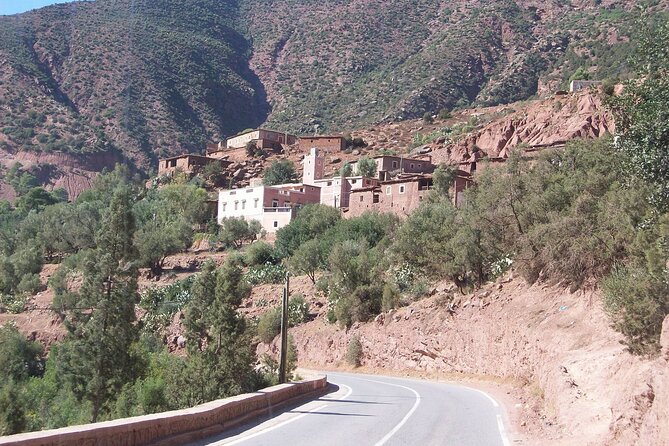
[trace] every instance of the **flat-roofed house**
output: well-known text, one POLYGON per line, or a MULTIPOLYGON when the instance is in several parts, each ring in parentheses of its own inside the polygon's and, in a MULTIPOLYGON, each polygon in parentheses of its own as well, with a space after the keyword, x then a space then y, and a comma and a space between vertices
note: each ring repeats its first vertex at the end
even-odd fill
POLYGON ((255 142, 258 148, 263 149, 280 150, 282 145, 291 145, 297 143, 297 137, 286 133, 261 128, 242 133, 229 138, 226 141, 225 147, 228 149, 243 148, 250 142, 255 142))
POLYGON ((299 138, 298 143, 299 149, 303 151, 308 151, 314 148, 329 151, 342 151, 346 149, 346 139, 342 136, 304 136, 299 138))
POLYGON ((192 154, 184 154, 181 155, 159 160, 158 175, 169 175, 178 170, 189 174, 198 172, 207 165, 214 163, 218 164, 222 170, 228 167, 232 163, 222 159, 218 159, 200 155, 192 154))
POLYGON ((223 190, 219 191, 218 204, 218 219, 219 225, 224 218, 235 217, 242 217, 249 221, 258 220, 267 233, 272 233, 289 224, 298 209, 307 204, 315 204, 320 202, 320 190, 317 186, 302 184, 286 184, 284 185, 268 186, 262 185, 241 189, 223 190))

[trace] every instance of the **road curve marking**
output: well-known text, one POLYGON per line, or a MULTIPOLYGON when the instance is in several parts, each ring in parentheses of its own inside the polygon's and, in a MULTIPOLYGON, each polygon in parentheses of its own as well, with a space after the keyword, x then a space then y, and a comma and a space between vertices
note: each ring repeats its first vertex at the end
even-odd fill
MULTIPOLYGON (((496 416, 498 428, 502 440, 503 446, 510 446, 510 442, 506 434, 502 416, 499 412, 496 416)), ((500 406, 498 402, 492 397, 487 393, 481 390, 474 388, 466 386, 461 386, 463 387, 476 392, 486 397, 492 404, 495 408, 499 410, 500 406)))
MULTIPOLYGON (((244 436, 235 440, 228 442, 225 439, 219 442, 213 443, 212 446, 229 446, 238 444, 256 437, 262 435, 305 417, 311 413, 319 411, 328 406, 328 404, 324 404, 317 407, 295 417, 291 418, 273 426, 268 427, 252 434, 244 436)), ((352 390, 348 385, 341 384, 340 387, 344 387, 348 389, 347 393, 340 397, 332 400, 333 401, 343 400, 352 394, 352 390)))
POLYGON ((421 401, 421 397, 419 393, 413 389, 402 385, 389 383, 381 381, 359 378, 355 378, 360 380, 382 384, 402 388, 410 391, 416 396, 416 400, 413 406, 407 413, 403 419, 389 432, 380 440, 373 446, 381 446, 385 444, 408 420, 418 407, 421 401))

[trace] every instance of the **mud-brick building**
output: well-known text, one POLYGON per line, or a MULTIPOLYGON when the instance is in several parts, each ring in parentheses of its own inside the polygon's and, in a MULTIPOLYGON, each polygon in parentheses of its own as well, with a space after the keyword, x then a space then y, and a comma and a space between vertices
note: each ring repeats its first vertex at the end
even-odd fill
POLYGON ((299 138, 298 143, 299 149, 302 151, 307 152, 314 148, 317 149, 329 152, 336 152, 346 150, 346 139, 342 136, 306 136, 299 138))
POLYGON ((348 209, 342 214, 347 218, 357 217, 368 211, 392 213, 404 218, 415 210, 427 196, 432 187, 432 177, 428 175, 405 175, 395 179, 381 182, 380 185, 351 190, 348 209))
MULTIPOLYGON (((398 156, 381 155, 373 158, 376 164, 376 178, 381 181, 386 181, 390 180, 396 176, 402 174, 430 174, 435 171, 436 166, 432 164, 430 156, 424 156, 416 158, 409 158, 398 156)), ((357 162, 352 164, 353 170, 357 172, 357 162)))
POLYGON ((164 159, 159 160, 158 175, 170 175, 177 171, 180 171, 189 174, 198 173, 207 165, 215 163, 223 170, 227 168, 232 163, 222 159, 218 159, 200 155, 192 154, 185 154, 164 159))
POLYGON ((255 142, 256 146, 259 148, 267 150, 280 150, 283 145, 291 145, 297 143, 297 137, 289 134, 261 128, 254 130, 248 131, 234 136, 227 139, 225 145, 227 149, 243 148, 250 142, 255 142))
POLYGON ((218 222, 221 223, 224 218, 235 217, 242 217, 248 221, 255 220, 259 221, 266 232, 272 233, 289 224, 298 209, 307 204, 316 204, 320 202, 320 188, 314 185, 298 184, 284 184, 286 185, 267 186, 261 185, 243 189, 221 190, 218 197, 218 222))
MULTIPOLYGON (((343 210, 344 217, 348 218, 357 217, 367 211, 392 213, 402 218, 407 216, 418 208, 433 188, 433 179, 431 174, 404 174, 387 181, 382 181, 375 185, 352 190, 350 194, 348 208, 343 210)), ((451 192, 453 199, 453 204, 458 207, 464 205, 465 201, 464 191, 474 183, 471 176, 467 171, 457 170, 451 192)))

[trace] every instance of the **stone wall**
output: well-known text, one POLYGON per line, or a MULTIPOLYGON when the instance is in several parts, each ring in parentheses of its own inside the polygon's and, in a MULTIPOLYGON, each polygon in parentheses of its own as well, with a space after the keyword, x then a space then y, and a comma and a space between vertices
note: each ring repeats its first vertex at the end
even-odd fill
POLYGON ((177 445, 214 435, 239 425, 255 417, 270 414, 276 409, 309 397, 325 393, 327 386, 326 376, 314 379, 275 386, 257 392, 215 401, 191 408, 182 410, 154 414, 80 426, 0 437, 0 445, 31 446, 67 446, 84 445, 109 446, 177 445))

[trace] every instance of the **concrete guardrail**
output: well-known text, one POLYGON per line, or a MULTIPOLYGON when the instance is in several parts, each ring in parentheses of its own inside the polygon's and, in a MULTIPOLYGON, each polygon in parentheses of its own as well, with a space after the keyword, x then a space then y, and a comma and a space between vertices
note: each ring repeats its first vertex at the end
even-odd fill
POLYGON ((178 445, 215 435, 244 423, 256 417, 271 415, 274 410, 310 397, 322 395, 327 391, 327 377, 319 378, 275 386, 251 393, 206 403, 192 408, 72 427, 0 437, 0 445, 31 446, 142 446, 148 445, 165 446, 178 445))

